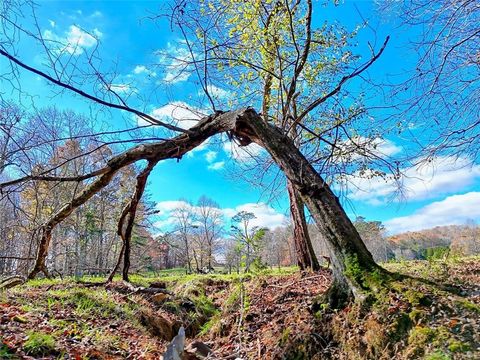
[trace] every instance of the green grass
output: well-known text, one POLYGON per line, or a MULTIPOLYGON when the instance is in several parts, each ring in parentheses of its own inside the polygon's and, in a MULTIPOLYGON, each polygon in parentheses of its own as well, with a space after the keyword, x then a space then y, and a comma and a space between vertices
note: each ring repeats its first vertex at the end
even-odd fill
POLYGON ((4 360, 13 359, 19 359, 19 357, 12 353, 11 349, 8 348, 5 344, 1 343, 0 344, 0 359, 6 359, 4 360))
MULTIPOLYGON (((149 286, 152 282, 161 281, 174 284, 186 283, 193 280, 204 279, 211 279, 215 281, 225 281, 230 282, 246 276, 245 272, 238 274, 234 272, 230 274, 223 273, 224 268, 215 268, 216 272, 208 274, 188 274, 184 268, 175 268, 162 270, 155 272, 147 272, 130 275, 130 281, 135 284, 142 286, 149 286)), ((105 281, 107 277, 86 275, 80 278, 72 276, 61 278, 51 278, 53 279, 43 278, 35 279, 27 281, 22 287, 33 288, 56 285, 67 285, 76 282, 81 282, 100 283, 105 281)), ((298 271, 298 267, 294 266, 288 267, 279 267, 269 268, 249 273, 248 276, 276 276, 293 274, 298 271)), ((114 281, 121 280, 121 276, 116 274, 114 281)))
POLYGON ((27 339, 23 345, 23 349, 28 355, 35 356, 43 356, 50 355, 55 353, 55 339, 52 335, 41 332, 31 331, 27 333, 27 339))

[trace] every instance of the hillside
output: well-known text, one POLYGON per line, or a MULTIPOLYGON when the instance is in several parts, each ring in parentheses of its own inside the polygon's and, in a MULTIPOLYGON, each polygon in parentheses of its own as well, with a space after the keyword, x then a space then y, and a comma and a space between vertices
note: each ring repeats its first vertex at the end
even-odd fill
POLYGON ((155 278, 135 276, 132 280, 137 285, 136 289, 118 280, 107 286, 96 284, 91 277, 88 283, 78 283, 70 279, 36 280, 2 293, 0 309, 0 331, 3 345, 0 354, 2 359, 55 359, 59 357, 75 359, 158 359, 181 325, 185 326, 188 351, 184 358, 200 360, 202 351, 207 351, 213 359, 239 358, 246 359, 411 359, 415 358, 438 359, 472 359, 480 357, 480 338, 477 330, 480 326, 480 257, 431 262, 419 261, 388 264, 388 269, 438 282, 441 286, 435 286, 430 282, 411 279, 389 284, 391 290, 373 298, 369 306, 352 305, 340 311, 329 310, 320 298, 330 284, 330 271, 300 274, 294 268, 263 272, 252 275, 185 275, 178 272, 165 272, 155 278), (160 292, 143 292, 138 289, 151 289, 162 288, 160 292))
POLYGON ((415 258, 425 258, 426 253, 426 249, 443 248, 448 248, 453 252, 459 254, 474 254, 480 252, 480 228, 475 225, 449 225, 447 226, 439 226, 429 229, 417 231, 413 231, 397 234, 386 238, 390 245, 394 254, 398 258, 412 259, 415 258))

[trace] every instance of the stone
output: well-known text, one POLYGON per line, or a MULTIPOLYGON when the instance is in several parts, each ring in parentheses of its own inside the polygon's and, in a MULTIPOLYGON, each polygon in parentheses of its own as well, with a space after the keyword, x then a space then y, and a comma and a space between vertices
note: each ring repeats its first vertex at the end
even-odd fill
POLYGON ((159 305, 164 303, 169 297, 169 295, 164 293, 157 293, 152 296, 151 299, 155 304, 159 305))
POLYGON ((141 324, 145 326, 149 331, 152 335, 157 336, 165 340, 170 341, 174 338, 181 325, 177 321, 171 320, 162 314, 158 312, 154 312, 149 309, 144 309, 139 312, 139 317, 141 324))

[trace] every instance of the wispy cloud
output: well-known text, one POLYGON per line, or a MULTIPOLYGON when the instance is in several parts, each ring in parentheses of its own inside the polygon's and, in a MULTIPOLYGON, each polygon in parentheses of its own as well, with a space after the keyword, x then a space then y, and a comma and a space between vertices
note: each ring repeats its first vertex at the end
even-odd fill
POLYGON ((220 170, 224 168, 225 162, 223 161, 218 161, 220 162, 215 162, 211 164, 207 167, 210 170, 220 170))
POLYGON ((205 154, 205 158, 208 163, 212 163, 217 157, 218 153, 216 151, 210 150, 205 154))
MULTIPOLYGON (((207 88, 208 93, 215 99, 228 99, 232 96, 231 92, 227 91, 227 90, 220 88, 214 85, 208 85, 207 88)), ((201 88, 198 92, 199 96, 204 95, 204 92, 201 88)))
POLYGON ((441 201, 434 202, 421 208, 410 215, 394 218, 384 222, 385 226, 391 234, 409 231, 414 231, 431 228, 436 226, 465 224, 469 219, 480 219, 480 206, 477 205, 480 203, 480 192, 471 192, 464 194, 450 196, 441 201))
POLYGON ((247 146, 240 146, 232 141, 228 141, 223 144, 223 149, 226 154, 232 158, 238 161, 243 162, 247 162, 252 160, 257 157, 265 151, 262 147, 254 143, 247 146))
POLYGON ((192 55, 185 42, 180 40, 173 44, 170 42, 165 50, 156 51, 159 58, 159 63, 164 69, 164 73, 162 79, 163 82, 173 84, 187 81, 190 77, 192 73, 191 65, 193 61, 192 55))
POLYGON ((157 75, 157 73, 156 72, 151 70, 144 65, 138 65, 134 68, 133 73, 137 75, 144 74, 152 77, 156 77, 157 75))
POLYGON ((109 89, 117 93, 121 94, 125 93, 129 93, 136 92, 136 90, 129 84, 111 84, 107 87, 109 87, 109 89))
POLYGON ((265 227, 270 229, 274 229, 278 227, 285 226, 288 222, 288 218, 283 214, 278 212, 274 209, 268 205, 264 203, 247 203, 234 207, 236 208, 227 208, 223 210, 226 217, 230 219, 234 216, 239 212, 244 211, 253 213, 257 217, 251 221, 251 226, 265 227))
POLYGON ((447 157, 437 157, 428 162, 424 159, 417 159, 418 166, 400 169, 403 174, 402 179, 396 180, 391 176, 381 177, 375 176, 374 172, 365 171, 361 174, 358 172, 347 177, 349 188, 348 196, 351 200, 362 201, 374 205, 382 204, 390 200, 396 201, 401 200, 395 196, 398 191, 398 180, 403 188, 402 196, 410 201, 416 201, 428 199, 432 199, 439 196, 455 193, 464 189, 480 177, 480 166, 472 163, 468 158, 447 157))
MULTIPOLYGON (((206 111, 190 106, 185 103, 180 101, 176 101, 154 109, 150 114, 154 117, 168 122, 184 129, 188 129, 197 124, 200 119, 205 115, 206 111)), ((138 121, 139 124, 143 125, 143 120, 139 118, 138 121)))
MULTIPOLYGON (((224 226, 228 228, 231 222, 231 219, 239 212, 244 211, 253 213, 256 217, 256 219, 251 220, 250 225, 272 229, 287 225, 288 219, 284 214, 280 213, 265 203, 245 203, 232 208, 215 209, 223 215, 224 226)), ((155 224, 161 232, 169 231, 173 225, 174 221, 173 215, 177 209, 187 210, 193 213, 198 213, 200 208, 187 202, 180 200, 176 201, 165 201, 157 203, 156 208, 161 219, 155 224)))
POLYGON ((44 30, 43 35, 44 39, 50 43, 54 50, 59 53, 67 53, 73 55, 81 55, 85 50, 96 46, 99 39, 104 35, 96 28, 89 32, 88 32, 75 25, 71 25, 68 30, 62 35, 58 35, 51 30, 44 30))
POLYGON ((369 138, 360 136, 356 136, 346 141, 338 142, 333 155, 340 159, 346 157, 347 162, 349 159, 356 160, 366 157, 376 156, 382 158, 390 157, 403 151, 403 148, 390 140, 377 137, 373 138, 369 138))
POLYGON ((88 17, 93 18, 99 18, 103 16, 103 13, 101 11, 97 10, 95 11, 88 17))

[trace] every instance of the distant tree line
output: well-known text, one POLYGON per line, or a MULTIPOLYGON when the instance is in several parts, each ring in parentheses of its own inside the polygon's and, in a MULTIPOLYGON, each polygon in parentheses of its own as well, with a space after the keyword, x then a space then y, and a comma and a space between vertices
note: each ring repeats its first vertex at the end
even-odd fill
POLYGON ((179 201, 178 207, 172 210, 171 215, 172 222, 170 230, 157 237, 157 241, 164 245, 162 254, 156 254, 164 260, 152 263, 151 270, 155 271, 166 268, 184 267, 187 272, 205 273, 219 270, 231 272, 246 272, 267 267, 275 267, 294 265, 296 261, 291 226, 270 229, 251 225, 256 216, 252 212, 241 211, 231 218, 227 218, 214 200, 201 196, 195 205, 185 200, 179 201))
MULTIPOLYGON (((8 182, 12 177, 30 173, 41 174, 45 168, 55 168, 50 177, 75 177, 92 169, 96 163, 112 155, 111 146, 94 140, 88 135, 94 132, 86 119, 72 112, 48 108, 29 115, 10 104, 5 104, 0 111, 0 181, 8 182), (14 174, 6 169, 13 163, 17 169, 14 174)), ((118 177, 93 197, 91 202, 75 210, 68 220, 58 225, 52 233, 51 250, 47 259, 47 265, 52 275, 107 274, 114 266, 121 247, 117 234, 117 222, 123 207, 129 196, 129 188, 135 183, 135 168, 131 166, 121 170, 118 177)), ((19 185, 12 191, 0 194, 0 274, 25 274, 34 262, 38 247, 39 229, 49 217, 84 189, 89 181, 61 182, 40 180, 19 185)), ((143 200, 137 213, 133 238, 134 246, 132 261, 136 268, 142 267, 142 261, 148 258, 145 245, 153 240, 147 230, 151 203, 147 200, 143 200)))

